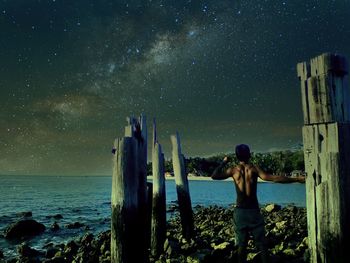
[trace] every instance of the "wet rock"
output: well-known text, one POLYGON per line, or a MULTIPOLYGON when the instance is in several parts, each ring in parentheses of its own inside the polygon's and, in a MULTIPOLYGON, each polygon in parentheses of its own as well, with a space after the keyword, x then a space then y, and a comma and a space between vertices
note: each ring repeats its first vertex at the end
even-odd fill
POLYGON ((55 257, 51 259, 47 259, 42 262, 45 263, 65 263, 67 262, 65 258, 62 256, 61 256, 56 257, 55 255, 55 257))
POLYGON ((265 207, 265 211, 269 213, 281 210, 281 206, 276 204, 270 204, 265 207))
POLYGON ((164 244, 164 250, 167 255, 170 256, 174 254, 178 254, 180 250, 179 244, 176 242, 172 240, 166 239, 165 243, 164 244))
POLYGON ((51 231, 58 231, 60 228, 57 222, 54 222, 51 226, 51 228, 50 226, 51 231))
POLYGON ((287 221, 285 220, 284 220, 280 222, 276 222, 276 228, 279 229, 285 229, 286 225, 287 225, 287 221))
POLYGON ((88 233, 86 234, 82 237, 80 243, 81 241, 81 244, 86 246, 87 245, 91 244, 91 243, 94 239, 94 237, 92 233, 88 233))
POLYGON ((72 240, 73 241, 70 241, 66 244, 64 249, 64 253, 70 256, 74 255, 77 251, 78 251, 79 247, 76 242, 72 240))
POLYGON ((55 246, 51 246, 53 247, 50 247, 46 250, 45 257, 49 259, 54 258, 58 251, 59 253, 60 249, 60 248, 55 246))
POLYGON ((258 261, 260 257, 260 253, 255 252, 251 252, 247 254, 247 261, 253 262, 257 262, 258 261))
POLYGON ((64 217, 60 214, 55 214, 57 215, 50 215, 45 217, 48 218, 52 218, 56 220, 64 219, 62 218, 64 217))
POLYGON ((75 223, 71 223, 65 226, 66 228, 71 229, 75 229, 80 228, 84 226, 85 225, 79 222, 73 222, 75 223))
POLYGON ((17 253, 22 257, 31 258, 39 256, 40 252, 30 247, 28 244, 24 243, 17 247, 17 253))
POLYGON ((26 220, 22 220, 8 226, 6 230, 5 231, 5 238, 8 239, 22 238, 28 236, 34 236, 40 234, 45 231, 45 226, 42 224, 37 222, 37 221, 30 219, 26 220))
POLYGON ((296 255, 295 251, 293 249, 289 248, 288 248, 284 250, 283 249, 283 254, 289 257, 295 257, 296 255))
POLYGON ((230 243, 228 242, 224 242, 222 243, 217 245, 213 244, 212 245, 213 249, 216 250, 222 250, 227 249, 230 245, 230 243))
POLYGON ((202 249, 188 256, 187 255, 186 262, 189 263, 199 263, 207 261, 210 257, 211 251, 208 249, 202 249))

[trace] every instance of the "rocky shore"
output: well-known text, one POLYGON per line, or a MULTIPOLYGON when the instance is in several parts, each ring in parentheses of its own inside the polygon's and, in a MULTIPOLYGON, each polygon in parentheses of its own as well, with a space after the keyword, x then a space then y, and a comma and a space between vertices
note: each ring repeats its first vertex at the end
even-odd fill
MULTIPOLYGON (((237 249, 234 245, 233 218, 233 207, 225 208, 215 206, 211 207, 196 206, 194 209, 195 233, 193 240, 187 241, 181 236, 180 219, 176 210, 174 216, 170 218, 168 222, 167 239, 164 245, 164 253, 156 257, 150 257, 150 263, 161 263, 184 262, 189 263, 202 262, 207 263, 234 262, 237 255, 237 249)), ((269 250, 271 262, 307 262, 308 258, 307 247, 306 209, 293 206, 282 207, 272 204, 261 208, 265 220, 267 245, 269 250)), ((17 258, 4 258, 2 251, 0 249, 0 263, 25 263, 40 262, 53 263, 70 262, 79 263, 110 262, 110 231, 106 231, 95 236, 89 233, 80 238, 61 244, 48 243, 39 250, 29 247, 26 243, 22 243, 17 246, 17 258)), ((248 262, 259 262, 259 257, 251 239, 248 243, 248 262)), ((42 232, 42 226, 38 226, 42 232)))

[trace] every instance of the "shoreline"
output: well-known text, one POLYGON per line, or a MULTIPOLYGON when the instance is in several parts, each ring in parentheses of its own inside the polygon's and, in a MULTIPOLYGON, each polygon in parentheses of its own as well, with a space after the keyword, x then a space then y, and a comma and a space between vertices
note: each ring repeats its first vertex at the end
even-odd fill
MULTIPOLYGON (((175 215, 168 219, 167 236, 163 252, 157 257, 150 256, 150 263, 165 262, 205 262, 210 263, 236 261, 237 248, 234 244, 235 236, 233 229, 233 220, 234 207, 208 206, 198 206, 193 208, 195 229, 193 239, 190 243, 183 240, 178 208, 174 209, 175 215)), ((21 259, 30 262, 60 263, 69 262, 98 262, 105 263, 110 262, 110 230, 92 234, 91 231, 83 231, 78 235, 67 239, 58 243, 50 241, 40 248, 29 243, 22 243, 23 239, 16 244, 12 243, 14 254, 0 258, 7 262, 14 263, 21 259)), ((261 206, 261 213, 265 219, 266 237, 270 257, 281 262, 289 262, 289 260, 302 260, 307 252, 307 235, 306 208, 299 208, 292 205, 285 207, 275 204, 261 206)), ((257 257, 258 253, 250 241, 248 247, 248 257, 250 261, 257 257)), ((53 236, 59 233, 47 229, 46 233, 50 231, 53 236)))

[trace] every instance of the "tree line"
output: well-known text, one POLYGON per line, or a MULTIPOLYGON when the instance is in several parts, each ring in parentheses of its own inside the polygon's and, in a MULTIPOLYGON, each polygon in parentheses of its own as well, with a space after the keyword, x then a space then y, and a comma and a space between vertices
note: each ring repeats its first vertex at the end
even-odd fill
MULTIPOLYGON (((277 174, 290 175, 292 171, 298 170, 300 171, 304 171, 304 154, 302 150, 294 151, 286 150, 288 151, 280 151, 264 153, 252 153, 251 162, 259 167, 265 171, 272 174, 277 174)), ((238 164, 238 161, 234 153, 227 154, 219 154, 212 156, 204 158, 205 157, 194 157, 186 158, 185 162, 187 173, 191 173, 200 176, 210 176, 215 168, 220 164, 225 156, 228 156, 230 161, 228 164, 232 166, 238 164)), ((171 173, 173 170, 172 163, 172 159, 167 159, 169 160, 165 160, 165 171, 171 173)), ((152 164, 148 163, 147 171, 150 176, 152 173, 152 164)))

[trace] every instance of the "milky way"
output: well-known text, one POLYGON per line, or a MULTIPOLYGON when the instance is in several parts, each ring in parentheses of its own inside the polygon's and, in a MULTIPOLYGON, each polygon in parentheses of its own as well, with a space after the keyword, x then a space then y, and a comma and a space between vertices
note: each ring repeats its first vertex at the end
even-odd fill
POLYGON ((230 152, 236 143, 248 143, 254 151, 267 151, 277 149, 293 149, 301 143, 302 116, 300 98, 300 87, 296 74, 296 64, 325 52, 341 53, 350 58, 350 1, 344 1, 162 1, 125 1, 61 0, 43 1, 25 0, 11 1, 1 0, 0 5, 0 148, 0 174, 111 174, 111 149, 114 138, 122 136, 126 116, 144 114, 150 119, 156 117, 160 142, 164 146, 166 157, 170 157, 170 135, 179 130, 185 156, 205 156, 221 152, 230 152))

